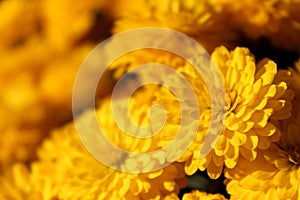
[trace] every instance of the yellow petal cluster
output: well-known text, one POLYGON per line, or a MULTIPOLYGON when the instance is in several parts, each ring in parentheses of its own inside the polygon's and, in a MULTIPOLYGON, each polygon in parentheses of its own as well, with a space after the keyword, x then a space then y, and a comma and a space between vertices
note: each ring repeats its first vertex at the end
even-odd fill
MULTIPOLYGON (((184 167, 182 163, 173 163, 161 169, 147 173, 129 173, 116 170, 103 164, 94 158, 85 148, 80 141, 74 124, 70 124, 53 132, 50 138, 45 140, 38 152, 39 160, 32 163, 30 169, 30 179, 33 184, 29 190, 26 190, 24 195, 28 198, 30 194, 39 194, 44 199, 129 199, 178 199, 177 196, 179 189, 186 186, 187 182, 184 171, 184 167)), ((97 118, 100 119, 100 125, 106 136, 116 145, 125 150, 133 152, 147 152, 158 148, 155 139, 140 139, 127 135, 118 128, 112 115, 110 98, 106 98, 100 102, 100 106, 97 112, 97 118)), ((149 123, 149 115, 147 118, 147 112, 150 107, 149 102, 141 101, 147 92, 142 91, 136 93, 134 97, 130 100, 129 110, 134 121, 139 124, 144 125, 149 123)), ((127 160, 121 155, 107 152, 104 148, 101 153, 107 155, 107 159, 115 163, 129 167, 135 166, 134 163, 126 163, 127 160)), ((86 111, 80 119, 80 124, 89 124, 89 120, 92 112, 86 111)), ((153 92, 152 90, 148 90, 150 97, 153 92)))
POLYGON ((22 163, 16 163, 12 166, 2 171, 0 178, 0 199, 7 199, 22 200, 29 199, 36 200, 43 199, 40 193, 39 192, 35 192, 33 187, 34 185, 31 178, 30 177, 30 173, 26 166, 22 163))
POLYGON ((0 122, 0 145, 2 149, 0 153, 0 165, 7 165, 15 161, 26 161, 35 158, 35 148, 53 127, 60 125, 72 119, 71 106, 72 89, 77 71, 85 57, 91 50, 95 44, 96 40, 103 40, 105 34, 97 33, 97 38, 93 38, 90 32, 97 24, 96 15, 101 9, 101 1, 90 1, 83 3, 78 2, 72 3, 65 1, 34 1, 13 0, 11 1, 0 1, 0 30, 1 34, 0 43, 0 63, 1 67, 0 72, 0 119, 7 119, 0 122))
POLYGON ((215 13, 208 1, 184 0, 168 0, 164 1, 154 0, 147 1, 143 0, 143 9, 137 10, 130 10, 122 15, 119 20, 116 21, 112 32, 117 33, 135 28, 152 27, 158 27, 167 28, 179 31, 186 34, 195 39, 210 52, 216 47, 222 44, 232 45, 234 39, 236 39, 238 34, 232 30, 226 28, 226 22, 224 18, 219 16, 219 14, 215 13))
MULTIPOLYGON (((195 173, 197 169, 204 170, 206 169, 211 178, 218 178, 222 172, 223 167, 234 168, 241 156, 248 160, 253 160, 256 158, 258 149, 265 149, 269 148, 271 143, 279 140, 280 132, 274 121, 290 118, 291 102, 293 98, 293 92, 287 89, 287 84, 276 77, 277 70, 276 65, 273 61, 266 59, 256 63, 254 56, 245 48, 237 48, 233 51, 229 51, 224 47, 218 47, 212 54, 212 59, 214 63, 219 70, 226 90, 226 113, 223 131, 220 134, 216 143, 206 157, 200 158, 199 153, 205 132, 205 128, 210 119, 210 97, 205 86, 198 74, 185 67, 180 68, 179 71, 188 75, 187 78, 191 83, 200 101, 199 104, 202 109, 201 120, 202 128, 200 128, 195 140, 188 152, 182 156, 179 160, 181 162, 185 161, 187 174, 191 174, 195 173)), ((161 95, 167 99, 174 100, 174 96, 161 95)), ((179 114, 174 112, 177 116, 179 114)))
POLYGON ((196 190, 195 190, 190 193, 183 194, 185 195, 183 197, 182 200, 226 200, 226 199, 223 195, 219 194, 210 194, 196 190))
POLYGON ((291 69, 292 73, 292 77, 287 78, 282 75, 290 84, 290 86, 295 92, 295 98, 293 101, 293 108, 291 117, 278 123, 281 131, 281 137, 279 141, 271 145, 269 149, 259 152, 257 159, 252 162, 242 160, 234 170, 228 170, 225 174, 228 179, 227 182, 227 191, 231 194, 233 199, 237 199, 251 195, 254 198, 290 199, 299 199, 299 184, 297 180, 299 179, 299 144, 300 139, 299 124, 299 104, 298 106, 299 98, 299 85, 297 84, 299 76, 298 76, 296 71, 291 69))
MULTIPOLYGON (((73 84, 78 69, 82 61, 92 47, 89 46, 78 47, 75 52, 70 52, 50 63, 45 63, 46 61, 42 61, 44 68, 40 67, 40 63, 34 63, 27 65, 23 62, 25 57, 32 53, 24 50, 20 51, 21 57, 15 59, 6 65, 7 60, 1 60, 0 63, 4 65, 4 70, 0 72, 1 79, 0 80, 1 87, 0 94, 0 117, 7 120, 0 122, 1 137, 0 144, 4 149, 0 154, 0 163, 5 165, 15 160, 24 161, 34 158, 34 149, 39 142, 44 138, 53 127, 59 125, 64 122, 71 119, 71 100, 73 84), (12 67, 8 70, 5 70, 5 67, 12 67), (21 71, 15 74, 15 70, 21 71), (60 111, 64 108, 64 112, 60 111), (9 81, 10 84, 6 86, 9 81)), ((9 56, 12 56, 16 53, 13 50, 9 56)), ((32 51, 33 57, 36 52, 32 51)), ((29 55, 28 59, 33 59, 29 55)))
POLYGON ((241 30, 243 34, 252 39, 257 39, 261 37, 265 37, 271 40, 274 45, 280 48, 290 49, 295 49, 300 43, 299 37, 298 36, 300 32, 300 16, 298 11, 300 7, 300 2, 297 0, 247 0, 243 1, 223 0, 220 1, 216 0, 209 1, 214 9, 226 18, 230 21, 228 28, 232 29, 241 30))
POLYGON ((238 2, 230 0, 223 0, 219 1, 215 0, 209 1, 207 0, 199 2, 192 0, 185 1, 177 0, 170 0, 162 2, 155 0, 149 1, 137 0, 136 3, 140 6, 140 10, 130 8, 128 12, 121 12, 120 19, 115 23, 114 32, 116 33, 134 28, 138 28, 150 26, 170 28, 183 32, 197 39, 203 45, 211 51, 217 46, 226 44, 230 45, 246 36, 252 40, 258 39, 264 37, 269 39, 274 46, 290 50, 296 49, 300 42, 298 37, 300 30, 300 17, 297 11, 300 7, 300 2, 297 0, 265 0, 261 1, 257 0, 247 0, 238 2))
MULTIPOLYGON (((299 199, 300 183, 299 185, 300 165, 300 128, 299 124, 300 116, 300 112, 299 107, 294 107, 292 117, 286 120, 284 120, 280 123, 281 133, 281 137, 279 141, 271 145, 270 149, 259 152, 258 158, 252 162, 245 160, 241 160, 235 170, 229 170, 224 174, 228 178, 227 183, 227 190, 233 199, 239 199, 245 197, 264 199, 292 199, 294 200, 299 199)), ((295 98, 294 105, 298 104, 295 98)))
MULTIPOLYGON (((0 0, 0 169, 0 199, 26 200, 95 199, 147 200, 152 199, 223 199, 229 194, 231 199, 300 199, 300 36, 300 0, 244 0, 240 1, 226 0, 113 0, 109 1, 101 0, 72 1, 66 0, 0 0), (129 52, 114 60, 100 79, 95 97, 96 105, 95 112, 88 108, 85 101, 80 102, 81 115, 72 121, 72 91, 78 69, 94 47, 111 35, 136 28, 157 27, 171 29, 195 39, 204 48, 200 54, 206 57, 189 58, 159 49, 146 48, 129 52), (125 73, 129 73, 116 96, 112 94, 113 88, 125 73), (99 139, 98 131, 93 126, 95 117, 107 140, 99 139), (188 184, 188 179, 199 178, 199 173, 205 183, 195 186, 188 184), (143 85, 127 100, 127 93, 135 84, 143 85), (171 71, 165 70, 161 73, 153 69, 155 64, 167 66, 171 71), (213 182, 220 186, 225 178, 224 184, 219 188, 210 188, 205 192, 201 190, 213 182), (95 138, 88 138, 92 145, 86 148, 85 134, 95 133, 95 138), (192 66, 193 61, 203 66, 201 73, 192 66), (133 71, 143 64, 144 75, 133 71), (142 84, 152 78, 158 83, 142 84), (117 105, 118 111, 112 111, 111 103, 117 105), (191 85, 197 99, 188 90, 191 85), (111 149, 108 141, 120 150, 111 149), (207 191, 215 191, 223 194, 208 194, 207 191), (99 162, 99 154, 106 162, 99 162), (214 75, 215 70, 221 77, 214 75), (212 64, 205 58, 211 58, 212 64), (185 134, 179 135, 179 129, 185 134), (176 71, 177 75, 170 73, 176 71)), ((171 48, 180 48, 194 55, 179 37, 161 41, 156 38, 132 37, 132 44, 139 46, 140 41, 155 45, 159 43, 171 48)), ((103 53, 105 58, 115 54, 114 42, 121 43, 112 37, 103 53)), ((84 84, 90 84, 88 79, 84 84)))

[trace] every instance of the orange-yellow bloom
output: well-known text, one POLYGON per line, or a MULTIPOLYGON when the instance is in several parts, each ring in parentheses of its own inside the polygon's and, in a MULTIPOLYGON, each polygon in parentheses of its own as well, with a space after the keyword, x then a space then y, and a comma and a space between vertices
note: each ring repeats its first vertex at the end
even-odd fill
POLYGON ((299 78, 296 71, 292 70, 292 77, 287 77, 280 71, 282 78, 289 82, 290 86, 295 92, 295 98, 293 101, 293 105, 292 116, 288 119, 284 120, 278 124, 281 131, 281 137, 279 141, 271 145, 269 149, 263 151, 259 151, 258 157, 252 163, 243 159, 238 164, 236 168, 232 170, 227 170, 225 174, 228 179, 227 182, 227 189, 233 199, 237 199, 251 195, 253 198, 292 199, 299 199, 299 183, 296 181, 299 177, 299 147, 300 141, 299 114, 300 108, 298 104, 299 100, 298 94, 299 88, 297 83, 299 78))
MULTIPOLYGON (((290 199, 294 200, 299 199, 300 183, 299 185, 300 165, 300 128, 299 124, 300 116, 299 106, 293 108, 293 114, 291 118, 284 120, 280 123, 281 137, 279 141, 271 145, 269 149, 259 152, 259 156, 252 162, 243 159, 238 164, 236 168, 232 170, 228 170, 224 175, 228 178, 227 183, 227 190, 231 196, 232 199, 239 199, 244 197, 248 197, 262 199, 290 199)), ((293 106, 299 103, 295 98, 293 106)))
POLYGON ((100 41, 105 37, 100 30, 101 25, 97 24, 96 17, 97 11, 101 10, 101 2, 90 1, 83 4, 79 2, 70 4, 66 1, 31 1, 14 0, 0 2, 0 30, 1 34, 0 47, 0 118, 5 119, 0 122, 0 144, 1 148, 0 157, 0 165, 7 165, 15 161, 28 161, 35 157, 35 149, 42 139, 48 135, 49 130, 70 120, 72 116, 71 107, 72 88, 78 68, 95 43, 100 41), (90 33, 99 28, 96 38, 90 33))
POLYGON ((247 0, 243 1, 223 0, 220 1, 216 0, 209 1, 213 8, 228 21, 229 29, 234 29, 242 31, 244 35, 252 39, 257 39, 261 37, 265 37, 271 40, 271 41, 276 47, 283 48, 290 50, 297 48, 300 43, 299 35, 300 31, 300 16, 298 11, 300 7, 300 2, 297 0, 247 0))
MULTIPOLYGON (((240 157, 250 160, 256 159, 258 149, 265 149, 269 148, 271 143, 279 140, 280 132, 273 121, 290 118, 291 102, 294 93, 287 88, 287 84, 276 77, 277 70, 276 65, 273 61, 266 59, 256 63, 253 55, 245 48, 237 48, 233 51, 229 51, 224 47, 220 47, 215 50, 212 55, 212 59, 221 74, 226 91, 226 113, 223 131, 221 132, 219 137, 211 152, 203 158, 199 158, 199 153, 208 123, 210 119, 210 101, 222 101, 222 99, 213 99, 214 96, 210 97, 205 84, 197 73, 185 66, 177 70, 184 73, 192 85, 199 99, 200 108, 202 109, 200 119, 204 127, 200 128, 194 142, 187 153, 182 156, 178 161, 185 162, 187 175, 195 173, 197 169, 204 170, 206 169, 211 178, 216 178, 220 176, 224 167, 231 169, 235 167, 240 157)), ((170 99, 171 103, 176 97, 164 94, 164 99, 170 99)), ((158 100, 161 94, 157 94, 158 100)), ((174 115, 179 115, 175 111, 174 115)))
POLYGON ((113 32, 116 33, 136 28, 151 27, 159 27, 173 29, 186 34, 195 39, 210 52, 216 47, 222 44, 232 45, 237 38, 238 37, 236 32, 227 28, 225 19, 213 11, 213 7, 206 1, 200 1, 190 0, 186 1, 182 0, 168 0, 164 1, 154 0, 142 1, 142 8, 139 10, 133 9, 121 15, 120 19, 115 22, 113 32))
MULTIPOLYGON (((33 192, 41 194, 44 199, 58 198, 65 199, 165 199, 175 198, 178 193, 180 188, 185 187, 187 182, 184 171, 184 167, 182 163, 173 163, 165 167, 152 172, 144 173, 130 173, 118 171, 103 164, 89 154, 80 141, 74 124, 70 124, 53 132, 51 137, 44 142, 38 152, 39 156, 39 160, 31 164, 31 174, 30 176, 33 181, 33 192)), ((112 115, 110 104, 110 98, 106 98, 101 101, 97 110, 97 116, 100 125, 105 134, 111 141, 114 144, 125 150, 132 152, 147 152, 158 148, 155 138, 139 139, 125 134, 118 127, 112 115)), ((150 98, 154 91, 150 88, 149 90, 136 92, 130 101, 129 110, 134 122, 140 125, 144 125, 148 124, 150 119, 147 116, 147 112, 151 105, 151 98, 142 101, 147 93, 150 98)), ((131 160, 113 152, 108 152, 104 147, 100 153, 106 156, 110 163, 122 166, 126 169, 139 167, 139 160, 131 160)), ((87 111, 81 115, 79 123, 88 129, 92 112, 87 111)), ((126 118, 121 118, 124 113, 120 113, 116 116, 126 124, 127 124, 126 118)), ((130 129, 134 134, 139 134, 136 129, 130 129)), ((150 159, 149 165, 151 165, 151 157, 147 158, 145 154, 145 161, 150 159)), ((124 100, 125 106, 128 101, 124 100)), ((106 145, 104 143, 97 145, 106 145)))

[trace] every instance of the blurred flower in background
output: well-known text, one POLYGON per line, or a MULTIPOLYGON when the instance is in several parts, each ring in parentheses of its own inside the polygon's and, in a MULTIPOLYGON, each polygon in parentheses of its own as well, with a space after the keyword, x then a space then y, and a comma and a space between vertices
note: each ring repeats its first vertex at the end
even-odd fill
MULTIPOLYGON (((185 199, 300 199, 300 129, 299 125, 300 107, 300 0, 250 0, 242 1, 220 0, 135 0, 131 1, 121 0, 106 1, 102 0, 73 1, 63 0, 0 0, 0 185, 0 199, 185 199), (74 127, 72 111, 72 91, 77 72, 87 55, 101 42, 115 34, 135 28, 141 28, 150 26, 173 29, 188 35, 204 47, 221 74, 226 91, 226 116, 223 130, 209 154, 200 159, 199 154, 212 112, 210 107, 213 97, 209 96, 203 77, 193 70, 190 63, 177 55, 159 50, 144 49, 124 55, 115 60, 101 78, 97 89, 96 102, 97 119, 106 131, 107 136, 115 145, 132 152, 146 152, 155 150, 166 145, 174 138, 181 119, 178 101, 169 89, 159 85, 145 86, 135 92, 129 103, 129 110, 134 122, 140 126, 151 123, 147 112, 153 104, 160 103, 165 107, 167 115, 165 127, 151 139, 139 139, 128 136, 120 130, 112 117, 109 103, 114 85, 124 74, 140 65, 148 63, 160 63, 171 67, 182 74, 195 90, 201 110, 200 123, 197 134, 186 152, 175 162, 161 169, 152 172, 138 173, 121 172, 106 166, 91 156, 82 144, 74 127)), ((88 125, 90 117, 89 109, 82 105, 81 123, 88 125)), ((107 155, 115 164, 124 158, 111 156, 111 152, 101 152, 107 155)), ((138 163, 133 161, 125 167, 130 168, 138 167, 138 163)), ((133 79, 141 79, 132 74, 133 79)))
POLYGON ((1 102, 0 115, 5 121, 1 122, 1 137, 5 138, 0 142, 3 149, 0 154, 0 162, 5 165, 15 161, 27 161, 35 157, 34 149, 48 133, 52 128, 72 119, 71 110, 71 100, 73 83, 78 69, 84 58, 91 50, 95 44, 101 41, 109 35, 109 22, 101 16, 103 12, 103 2, 97 2, 93 1, 76 4, 66 1, 22 1, 1 1, 0 6, 1 14, 0 27, 1 37, 0 41, 1 65, 0 79, 1 83, 1 102), (95 29, 99 32, 94 33, 95 29))

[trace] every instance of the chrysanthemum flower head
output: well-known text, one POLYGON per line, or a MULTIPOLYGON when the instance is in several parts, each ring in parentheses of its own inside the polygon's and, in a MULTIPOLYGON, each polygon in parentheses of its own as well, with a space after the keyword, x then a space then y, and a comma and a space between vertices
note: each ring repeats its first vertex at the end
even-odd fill
POLYGON ((120 20, 116 21, 113 32, 116 33, 136 28, 151 27, 169 28, 186 34, 195 39, 210 52, 217 46, 224 44, 232 44, 232 41, 237 38, 237 34, 233 30, 227 29, 224 25, 226 22, 215 13, 210 5, 207 1, 203 1, 199 2, 194 0, 182 1, 184 0, 170 0, 164 1, 153 0, 149 1, 145 1, 144 6, 138 11, 135 10, 131 12, 127 13, 120 17, 120 20))
MULTIPOLYGON (((20 55, 19 59, 13 59, 8 62, 4 59, 0 59, 0 63, 4 65, 0 72, 0 82, 1 86, 0 95, 0 117, 8 120, 0 123, 0 137, 5 139, 0 139, 0 144, 3 149, 0 154, 0 163, 5 165, 17 160, 20 161, 27 161, 32 159, 36 156, 35 149, 37 146, 53 127, 61 124, 71 118, 71 100, 73 84, 77 71, 82 61, 91 49, 90 44, 76 49, 68 54, 65 54, 63 58, 57 58, 51 62, 46 58, 41 58, 42 62, 31 63, 26 59, 31 59, 36 56, 30 57, 38 51, 36 50, 30 50, 24 47, 17 55, 20 55), (38 67, 43 63, 44 67, 38 67), (28 58, 25 58, 27 54, 28 58)), ((13 57, 15 51, 7 53, 9 57, 13 57)), ((27 46, 33 48, 35 42, 27 46)), ((43 46, 41 49, 46 51, 43 46)))
MULTIPOLYGON (((292 117, 286 120, 280 122, 281 137, 279 141, 271 145, 269 149, 265 150, 259 152, 259 156, 252 163, 246 160, 242 160, 235 169, 226 171, 225 176, 228 178, 227 183, 227 190, 233 199, 239 199, 242 197, 249 197, 250 194, 252 198, 267 199, 292 199, 294 200, 299 199, 300 183, 299 185, 300 163, 300 128, 299 124, 300 116, 299 108, 295 107, 292 117)), ((294 104, 299 103, 294 100, 294 104)))
POLYGON ((290 50, 296 48, 300 41, 298 36, 300 31, 300 20, 298 10, 299 10, 300 4, 298 0, 287 1, 275 0, 265 0, 261 1, 257 0, 247 0, 238 2, 230 0, 224 0, 218 1, 212 0, 214 1, 209 1, 212 7, 229 21, 230 21, 228 28, 239 30, 250 39, 257 39, 261 37, 267 37, 276 47, 283 48, 290 50))
MULTIPOLYGON (((66 199, 161 199, 175 197, 179 192, 180 188, 186 186, 186 181, 183 165, 180 163, 174 163, 152 172, 144 173, 129 173, 116 170, 103 164, 90 155, 79 140, 74 124, 71 124, 55 131, 50 138, 44 142, 42 147, 39 151, 39 160, 31 165, 31 176, 36 184, 35 190, 39 192, 47 199, 55 197, 66 199)), ((154 138, 137 138, 131 135, 126 135, 117 125, 112 115, 110 98, 101 101, 97 114, 100 126, 109 140, 114 144, 126 151, 144 153, 158 148, 154 138)), ((144 99, 147 92, 141 93, 137 92, 130 101, 129 112, 136 124, 147 125, 150 119, 147 114, 149 107, 149 100, 151 103, 151 98, 144 99)), ((114 152, 108 152, 104 142, 97 145, 104 145, 100 153, 106 156, 109 163, 115 166, 121 166, 126 170, 132 170, 139 167, 139 160, 129 160, 121 154, 117 154, 114 152)), ((85 125, 88 130, 93 111, 86 111, 80 118, 80 126, 85 125)), ((147 162, 151 165, 151 157, 148 157, 148 162, 146 157, 142 162, 147 162)), ((128 124, 127 118, 123 118, 125 125, 128 124)), ((149 96, 154 92, 150 89, 149 96)), ((119 118, 125 113, 120 113, 119 118)), ((130 134, 138 134, 137 131, 130 134)), ((131 129, 131 130, 138 131, 138 129, 131 129)))
MULTIPOLYGON (((215 50, 212 55, 212 59, 222 77, 226 92, 225 98, 226 102, 224 127, 211 151, 203 158, 199 158, 199 153, 207 127, 207 123, 210 119, 210 101, 222 101, 225 99, 214 99, 214 95, 210 97, 204 82, 199 78, 199 74, 193 72, 185 66, 178 70, 188 75, 187 78, 195 89, 195 91, 200 100, 199 104, 202 109, 200 117, 202 126, 199 130, 196 139, 187 153, 182 156, 179 161, 185 161, 187 174, 191 174, 195 173, 197 169, 203 170, 207 169, 208 174, 213 178, 219 177, 224 167, 231 168, 235 167, 240 157, 243 157, 248 160, 255 160, 258 149, 266 149, 270 147, 271 142, 278 141, 280 136, 278 128, 274 125, 273 120, 285 119, 290 116, 291 102, 293 95, 292 91, 287 92, 287 84, 282 81, 278 81, 276 77, 276 65, 272 60, 265 59, 256 64, 254 56, 245 48, 237 48, 233 51, 229 51, 224 47, 220 47, 215 50)), ((170 94, 167 98, 174 99, 170 94)))
MULTIPOLYGON (((16 161, 27 161, 35 158, 35 148, 49 132, 49 130, 70 120, 72 116, 71 107, 71 100, 73 84, 78 69, 84 58, 91 51, 94 41, 90 33, 97 22, 96 16, 96 12, 100 9, 102 1, 81 3, 79 2, 70 4, 66 1, 14 1, 1 1, 0 4, 0 27, 1 36, 0 41, 0 51, 1 55, 0 62, 1 67, 0 72, 0 118, 8 120, 0 124, 0 145, 3 149, 0 153, 0 165, 6 165, 16 161)), ((102 35, 97 33, 98 39, 103 39, 102 35)))

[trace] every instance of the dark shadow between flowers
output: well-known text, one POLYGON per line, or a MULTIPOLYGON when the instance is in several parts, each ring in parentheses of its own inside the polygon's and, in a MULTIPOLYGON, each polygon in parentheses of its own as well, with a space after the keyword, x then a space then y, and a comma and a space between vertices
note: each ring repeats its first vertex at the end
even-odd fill
POLYGON ((264 58, 268 58, 272 60, 277 64, 279 70, 280 69, 286 69, 290 67, 293 67, 294 64, 298 59, 300 55, 300 47, 296 48, 293 50, 287 50, 283 49, 273 46, 269 39, 262 37, 256 40, 251 40, 244 37, 241 41, 240 43, 241 45, 239 46, 244 46, 249 48, 251 53, 255 55, 257 61, 258 61, 264 58))
POLYGON ((180 199, 182 199, 183 195, 192 191, 193 190, 198 190, 213 194, 214 194, 218 193, 223 195, 227 198, 229 199, 230 196, 229 195, 226 191, 226 186, 224 183, 225 178, 223 174, 217 179, 214 180, 209 177, 206 170, 204 171, 200 171, 199 169, 196 173, 190 176, 187 176, 189 183, 187 187, 182 189, 181 190, 179 196, 180 199))

